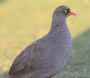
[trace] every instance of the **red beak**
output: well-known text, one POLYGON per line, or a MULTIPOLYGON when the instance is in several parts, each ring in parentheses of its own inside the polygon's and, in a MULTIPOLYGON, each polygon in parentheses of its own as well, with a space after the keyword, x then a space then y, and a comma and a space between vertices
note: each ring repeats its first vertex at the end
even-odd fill
POLYGON ((76 12, 75 11, 71 11, 71 9, 68 15, 70 16, 71 15, 76 15, 76 12))

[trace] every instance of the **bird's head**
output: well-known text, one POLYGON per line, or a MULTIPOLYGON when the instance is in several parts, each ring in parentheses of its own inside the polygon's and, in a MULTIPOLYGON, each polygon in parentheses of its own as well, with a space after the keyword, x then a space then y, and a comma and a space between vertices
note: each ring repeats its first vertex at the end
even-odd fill
POLYGON ((67 17, 72 15, 76 15, 76 12, 72 11, 71 10, 69 7, 65 6, 59 6, 59 7, 55 9, 53 16, 54 20, 58 22, 58 21, 62 21, 61 22, 65 20, 66 20, 67 17))

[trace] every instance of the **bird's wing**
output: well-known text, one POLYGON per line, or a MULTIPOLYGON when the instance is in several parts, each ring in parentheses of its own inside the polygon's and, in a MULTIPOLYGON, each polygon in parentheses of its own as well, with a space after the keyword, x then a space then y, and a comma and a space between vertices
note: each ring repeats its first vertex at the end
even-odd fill
POLYGON ((35 57, 35 56, 40 49, 40 46, 35 44, 36 45, 32 45, 26 48, 21 54, 17 56, 10 69, 9 74, 17 74, 22 73, 26 71, 27 71, 28 68, 30 71, 30 67, 32 70, 33 66, 32 68, 32 62, 35 57))

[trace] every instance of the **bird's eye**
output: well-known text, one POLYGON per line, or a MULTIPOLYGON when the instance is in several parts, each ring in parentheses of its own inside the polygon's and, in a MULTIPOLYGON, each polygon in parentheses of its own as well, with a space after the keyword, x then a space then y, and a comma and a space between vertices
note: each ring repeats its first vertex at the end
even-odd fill
POLYGON ((68 14, 68 11, 66 10, 62 11, 66 14, 68 14))

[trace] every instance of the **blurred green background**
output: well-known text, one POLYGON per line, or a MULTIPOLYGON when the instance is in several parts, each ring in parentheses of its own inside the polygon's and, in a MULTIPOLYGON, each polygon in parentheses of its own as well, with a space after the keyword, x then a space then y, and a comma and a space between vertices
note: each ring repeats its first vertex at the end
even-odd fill
POLYGON ((46 34, 49 30, 51 25, 51 22, 52 14, 55 8, 61 5, 66 5, 70 7, 71 9, 76 11, 77 12, 77 16, 71 17, 68 18, 67 21, 72 37, 73 45, 73 57, 68 64, 63 72, 56 76, 55 78, 90 78, 90 0, 0 0, 0 78, 7 78, 7 74, 10 67, 10 66, 17 55, 28 45, 37 39, 41 37, 46 34))

